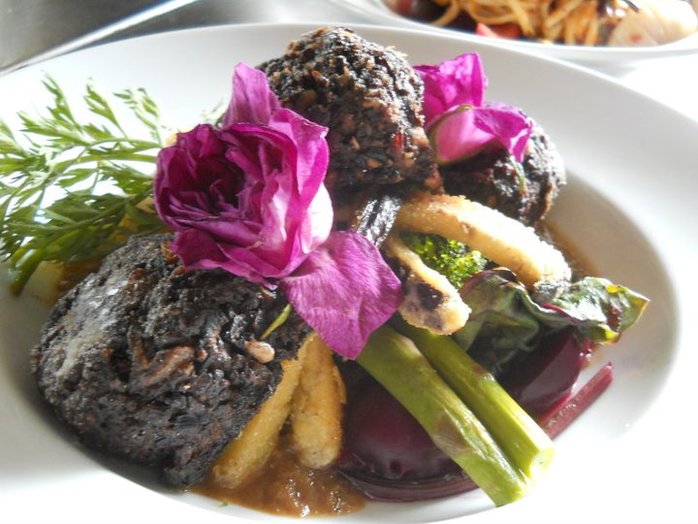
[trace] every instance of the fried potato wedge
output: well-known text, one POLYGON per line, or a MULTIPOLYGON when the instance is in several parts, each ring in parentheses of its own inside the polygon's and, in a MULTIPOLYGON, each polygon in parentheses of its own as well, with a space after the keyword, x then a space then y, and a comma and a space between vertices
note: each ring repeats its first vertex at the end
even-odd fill
POLYGON ((516 274, 518 279, 527 286, 533 286, 536 282, 567 280, 571 277, 571 270, 561 253, 555 248, 538 237, 533 229, 491 208, 459 196, 421 194, 404 203, 398 215, 396 224, 398 228, 417 232, 435 234, 465 243, 499 265, 505 266, 516 274))
POLYGON ((313 333, 309 337, 305 347, 306 351, 301 378, 292 403, 290 419, 291 435, 291 442, 297 458, 301 464, 314 469, 323 469, 331 465, 338 459, 342 444, 342 422, 343 406, 346 401, 346 390, 339 371, 334 363, 332 353, 319 336, 313 333))
POLYGON ((209 473, 209 481, 215 485, 232 489, 240 486, 260 472, 267 462, 278 443, 281 429, 290 414, 293 396, 299 384, 305 360, 308 338, 299 350, 297 359, 282 361, 283 375, 273 394, 264 402, 259 411, 243 430, 239 436, 228 444, 214 462, 209 473))

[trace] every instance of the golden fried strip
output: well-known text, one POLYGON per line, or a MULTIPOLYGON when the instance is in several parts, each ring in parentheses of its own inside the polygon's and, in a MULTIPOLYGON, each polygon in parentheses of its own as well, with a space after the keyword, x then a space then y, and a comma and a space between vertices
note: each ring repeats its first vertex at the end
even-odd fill
POLYGON ((291 409, 290 421, 292 446, 300 463, 314 469, 322 469, 328 467, 338 459, 342 444, 342 420, 343 406, 346 401, 346 392, 342 378, 333 360, 332 351, 327 347, 319 336, 313 333, 309 337, 305 347, 307 351, 299 386, 296 390, 291 409))
POLYGON ((209 473, 209 480, 215 485, 232 489, 237 488, 262 470, 278 443, 280 431, 290 412, 292 400, 299 383, 304 363, 308 338, 299 350, 297 359, 282 361, 283 375, 273 394, 264 402, 259 411, 243 430, 239 436, 228 444, 214 462, 209 473))
POLYGON ((531 286, 540 281, 568 280, 571 275, 571 270, 561 253, 551 245, 540 239, 533 230, 493 209, 460 196, 419 194, 410 201, 404 203, 398 215, 396 224, 398 228, 424 233, 435 234, 465 243, 471 248, 482 252, 484 256, 516 273, 518 279, 527 286, 531 286))

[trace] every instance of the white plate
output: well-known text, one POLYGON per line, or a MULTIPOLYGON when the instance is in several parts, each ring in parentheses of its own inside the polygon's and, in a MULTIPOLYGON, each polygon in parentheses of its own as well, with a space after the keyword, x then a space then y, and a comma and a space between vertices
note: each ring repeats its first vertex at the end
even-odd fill
POLYGON ((517 49, 531 53, 544 55, 594 67, 614 67, 627 66, 644 60, 698 53, 698 33, 678 41, 659 46, 628 47, 588 46, 538 43, 519 40, 494 39, 455 29, 437 27, 401 16, 386 6, 383 0, 329 0, 339 5, 351 9, 376 23, 445 34, 458 38, 465 42, 476 44, 486 42, 510 49, 517 49))
MULTIPOLYGON (((434 502, 404 505, 371 504, 365 511, 340 520, 347 522, 421 522, 466 517, 467 522, 689 522, 696 470, 694 389, 690 387, 696 367, 695 341, 688 330, 696 318, 696 179, 698 124, 624 87, 578 68, 473 41, 470 49, 481 53, 489 79, 488 98, 521 106, 546 128, 565 158, 572 177, 554 212, 554 220, 594 261, 600 273, 649 295, 654 300, 639 324, 596 361, 613 360, 617 374, 611 389, 572 428, 558 438, 558 456, 551 473, 531 496, 515 504, 493 510, 478 492, 434 502)), ((17 300, 8 295, 3 281, 0 286, 0 518, 4 522, 92 523, 97 522, 237 522, 241 519, 268 520, 269 516, 189 495, 171 494, 131 470, 80 449, 67 432, 58 427, 38 397, 29 374, 27 351, 36 338, 46 310, 27 297, 17 300)), ((81 93, 89 76, 107 90, 146 86, 172 123, 187 125, 228 95, 232 67, 241 60, 253 65, 282 53, 287 42, 314 27, 305 25, 247 25, 161 34, 82 51, 0 78, 0 117, 8 118, 18 110, 40 110, 46 98, 39 81, 47 71, 74 97, 81 93)), ((405 51, 414 63, 431 63, 462 53, 462 39, 431 33, 416 39, 411 31, 363 26, 356 29, 367 38, 405 51)))

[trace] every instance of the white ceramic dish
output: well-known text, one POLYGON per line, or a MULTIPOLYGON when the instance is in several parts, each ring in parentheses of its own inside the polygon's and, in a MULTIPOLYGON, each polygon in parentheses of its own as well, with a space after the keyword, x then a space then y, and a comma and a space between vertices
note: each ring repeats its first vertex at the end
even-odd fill
POLYGON ((692 35, 679 41, 659 46, 648 47, 597 47, 529 42, 518 40, 494 39, 459 30, 437 27, 401 16, 389 8, 383 0, 329 0, 335 3, 358 13, 365 18, 371 19, 374 23, 447 34, 468 43, 476 44, 486 42, 509 49, 514 49, 570 61, 592 67, 603 68, 615 68, 632 65, 643 60, 698 53, 698 34, 692 35))
MULTIPOLYGON (((616 372, 613 386, 575 425, 558 438, 558 457, 549 475, 531 496, 517 503, 494 510, 479 492, 433 502, 414 504, 372 504, 364 511, 339 520, 343 522, 431 522, 451 519, 472 522, 562 523, 569 522, 691 522, 693 488, 683 475, 698 468, 693 439, 695 432, 692 379, 697 359, 690 327, 697 317, 695 280, 697 211, 695 207, 698 123, 589 71, 474 41, 469 49, 481 53, 489 80, 488 98, 521 106, 547 129, 565 158, 572 178, 555 209, 553 221, 593 259, 598 272, 653 298, 645 317, 617 345, 598 356, 596 364, 613 360, 616 372)), ((169 493, 134 470, 80 449, 68 432, 59 427, 38 397, 29 374, 28 350, 36 340, 47 309, 26 296, 18 300, 8 295, 4 270, 0 290, 0 518, 7 523, 182 522, 223 523, 270 520, 270 516, 190 495, 169 493)), ((228 95, 232 67, 241 60, 253 65, 282 53, 287 42, 315 26, 297 25, 234 26, 163 34, 99 47, 69 55, 0 78, 0 118, 11 118, 18 110, 41 111, 45 98, 40 79, 49 72, 73 98, 81 94, 88 76, 106 90, 146 86, 172 124, 186 126, 228 95)), ((442 34, 422 34, 418 40, 411 31, 364 26, 355 28, 367 38, 405 51, 414 63, 431 63, 462 53, 462 39, 442 34)))

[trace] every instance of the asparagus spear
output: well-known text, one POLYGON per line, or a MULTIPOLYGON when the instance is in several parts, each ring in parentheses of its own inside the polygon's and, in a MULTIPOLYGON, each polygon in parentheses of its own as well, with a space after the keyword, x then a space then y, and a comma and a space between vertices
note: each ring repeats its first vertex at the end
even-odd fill
POLYGON ((548 467, 554 455, 554 443, 538 425, 509 395, 489 372, 478 364, 454 341, 449 337, 434 334, 426 330, 414 327, 398 319, 397 330, 411 339, 432 365, 448 384, 486 427, 512 463, 516 467, 533 483, 548 467))
POLYGON ((527 480, 518 469, 513 466, 483 425, 443 380, 420 352, 412 341, 389 327, 383 326, 372 334, 357 361, 400 402, 424 428, 438 447, 461 467, 473 480, 498 506, 512 502, 525 495, 529 487, 527 480))

